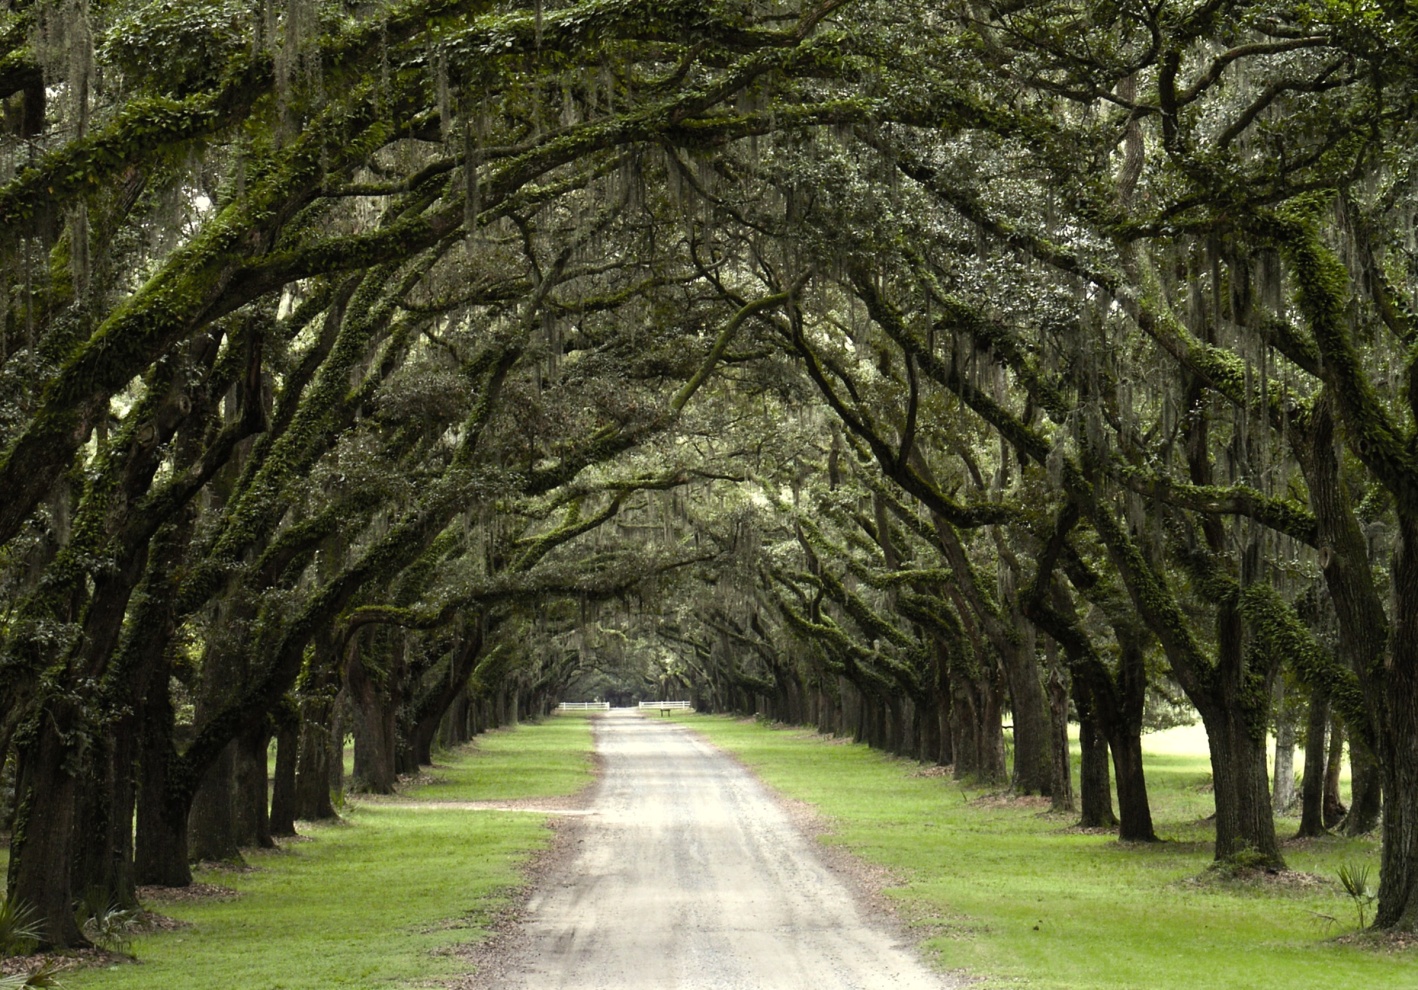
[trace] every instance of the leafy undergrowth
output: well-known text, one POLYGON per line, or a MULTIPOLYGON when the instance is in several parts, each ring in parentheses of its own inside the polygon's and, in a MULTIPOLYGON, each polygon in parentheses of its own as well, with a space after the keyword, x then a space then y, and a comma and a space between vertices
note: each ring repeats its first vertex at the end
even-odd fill
MULTIPOLYGON (((744 761, 782 793, 814 805, 836 824, 831 838, 901 878, 904 885, 890 892, 923 941, 923 949, 946 970, 965 970, 984 987, 1026 987, 1044 990, 1293 990, 1300 987, 1418 989, 1418 951, 1377 950, 1363 939, 1346 938, 1356 927, 1354 908, 1334 878, 1343 862, 1367 862, 1377 871, 1377 845, 1372 839, 1328 839, 1287 844, 1288 873, 1246 873, 1230 879, 1209 868, 1212 802, 1203 736, 1200 752, 1153 753, 1146 768, 1158 834, 1170 841, 1152 845, 1120 845, 1112 835, 1072 829, 1072 818, 1048 814, 1047 803, 988 793, 857 745, 839 745, 808 730, 775 728, 723 717, 694 715, 680 719, 744 761)), ((1294 834, 1294 821, 1279 820, 1281 835, 1294 834)))
POLYGON ((484 734, 474 746, 442 757, 433 782, 410 791, 405 801, 349 802, 344 824, 300 826, 305 837, 276 852, 250 854, 251 871, 201 871, 197 879, 236 890, 240 896, 227 899, 151 901, 149 908, 189 923, 189 927, 134 938, 132 948, 140 962, 65 974, 64 987, 119 990, 179 987, 189 990, 315 990, 404 986, 467 970, 467 964, 447 950, 479 939, 520 880, 519 868, 551 838, 543 814, 430 808, 426 801, 506 800, 572 793, 591 781, 590 734, 584 718, 558 717, 512 731, 484 734))

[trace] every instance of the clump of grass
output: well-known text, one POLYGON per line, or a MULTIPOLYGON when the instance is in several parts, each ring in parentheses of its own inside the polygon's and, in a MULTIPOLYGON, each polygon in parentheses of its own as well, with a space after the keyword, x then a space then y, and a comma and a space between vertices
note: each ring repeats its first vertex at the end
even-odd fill
POLYGON ((1354 862, 1347 862, 1339 865, 1336 874, 1342 888, 1354 903, 1357 913, 1359 930, 1366 928, 1366 913, 1368 908, 1376 900, 1377 895, 1370 885, 1370 869, 1368 865, 1354 862))

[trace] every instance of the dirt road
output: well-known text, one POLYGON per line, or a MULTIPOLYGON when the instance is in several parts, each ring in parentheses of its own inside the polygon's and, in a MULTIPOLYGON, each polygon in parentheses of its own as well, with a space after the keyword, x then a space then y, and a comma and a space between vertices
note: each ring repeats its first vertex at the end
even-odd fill
POLYGON ((925 968, 898 936, 866 917, 845 882, 825 866, 814 848, 751 774, 680 726, 631 713, 613 712, 597 721, 598 744, 605 772, 590 811, 575 827, 576 850, 533 896, 515 955, 494 985, 512 990, 632 990, 654 987, 681 990, 886 990, 941 990, 948 984, 925 968))

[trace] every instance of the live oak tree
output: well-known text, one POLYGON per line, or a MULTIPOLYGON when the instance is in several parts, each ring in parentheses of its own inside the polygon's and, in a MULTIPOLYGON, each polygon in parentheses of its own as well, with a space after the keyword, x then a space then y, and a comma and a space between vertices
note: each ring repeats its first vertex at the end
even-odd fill
POLYGON ((0 19, 0 749, 16 774, 8 893, 41 909, 48 945, 80 942, 72 902, 92 887, 129 902, 137 882, 188 883, 190 854, 229 855, 328 807, 333 758, 353 720, 357 788, 379 791, 473 730, 544 711, 567 684, 623 668, 642 689, 818 725, 1070 805, 1065 729, 1070 703, 1084 730, 1084 820, 1110 822, 1109 754, 1123 840, 1153 839, 1139 744, 1148 692, 1175 685, 1199 712, 1211 744, 1218 858, 1282 866, 1263 749, 1279 678, 1340 719, 1359 767, 1351 826, 1384 822, 1379 927, 1418 925, 1418 698, 1414 582, 1412 13, 1401 5, 1166 3, 1136 9, 1105 4, 650 2, 9 0, 0 19), (266 807, 265 754, 278 738, 276 807, 266 807))

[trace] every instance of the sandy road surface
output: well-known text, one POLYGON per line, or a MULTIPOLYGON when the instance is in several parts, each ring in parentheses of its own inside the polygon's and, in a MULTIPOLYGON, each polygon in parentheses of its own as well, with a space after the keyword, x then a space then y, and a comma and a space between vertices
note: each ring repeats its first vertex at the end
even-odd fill
POLYGON ((532 896, 516 953, 496 986, 513 990, 636 990, 649 987, 682 990, 833 990, 895 988, 940 990, 948 984, 925 968, 899 939, 866 917, 844 882, 824 866, 816 851, 750 773, 679 726, 630 713, 611 713, 596 724, 605 771, 595 800, 576 833, 576 853, 532 896))

